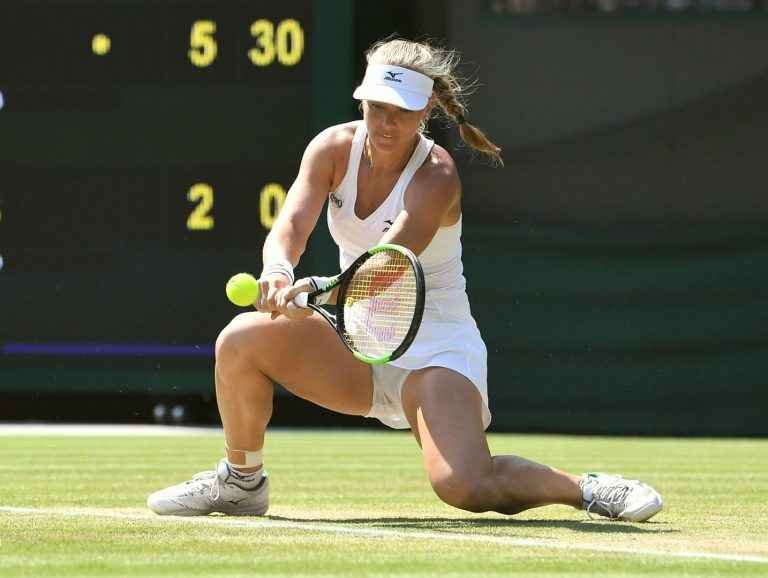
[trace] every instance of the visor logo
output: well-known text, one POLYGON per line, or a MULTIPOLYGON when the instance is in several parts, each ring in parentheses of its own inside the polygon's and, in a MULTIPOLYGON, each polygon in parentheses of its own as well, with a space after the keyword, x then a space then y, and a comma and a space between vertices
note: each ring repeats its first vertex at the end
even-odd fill
POLYGON ((386 71, 385 74, 384 80, 395 82, 402 83, 402 80, 396 77, 403 75, 403 72, 400 72, 386 71))

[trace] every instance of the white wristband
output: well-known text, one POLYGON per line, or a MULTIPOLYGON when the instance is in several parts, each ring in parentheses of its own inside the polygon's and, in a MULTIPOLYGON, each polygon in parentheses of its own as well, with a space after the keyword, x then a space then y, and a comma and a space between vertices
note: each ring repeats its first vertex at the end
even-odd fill
POLYGON ((288 278, 291 284, 293 284, 295 280, 292 264, 286 259, 281 259, 269 263, 265 265, 260 277, 262 278, 275 273, 279 273, 282 274, 288 278))

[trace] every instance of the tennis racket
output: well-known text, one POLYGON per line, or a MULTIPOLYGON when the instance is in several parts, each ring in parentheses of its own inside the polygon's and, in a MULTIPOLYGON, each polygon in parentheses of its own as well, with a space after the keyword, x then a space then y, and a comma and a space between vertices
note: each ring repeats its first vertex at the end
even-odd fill
POLYGON ((298 294, 293 301, 298 307, 310 307, 329 322, 355 357, 365 363, 380 364, 392 361, 403 355, 413 341, 419 328, 423 314, 425 298, 425 284, 423 270, 417 258, 409 249, 393 244, 382 244, 372 248, 358 258, 342 273, 333 277, 310 277, 315 291, 298 294), (328 301, 332 291, 338 287, 337 312, 334 316, 321 306, 328 301))

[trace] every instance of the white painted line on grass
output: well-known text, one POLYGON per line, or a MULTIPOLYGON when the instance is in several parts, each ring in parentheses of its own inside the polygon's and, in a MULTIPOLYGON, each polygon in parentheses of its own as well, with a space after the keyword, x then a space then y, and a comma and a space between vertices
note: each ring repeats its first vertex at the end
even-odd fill
POLYGON ((0 513, 26 515, 45 515, 69 517, 99 518, 148 521, 157 523, 180 524, 267 529, 271 528, 389 539, 410 539, 464 542, 561 550, 583 551, 668 558, 679 558, 768 564, 768 557, 698 551, 673 551, 611 546, 599 544, 565 542, 552 540, 470 533, 423 531, 406 531, 323 523, 297 522, 267 518, 257 519, 240 519, 229 517, 160 517, 150 513, 145 514, 106 509, 72 509, 6 507, 0 506, 0 513))

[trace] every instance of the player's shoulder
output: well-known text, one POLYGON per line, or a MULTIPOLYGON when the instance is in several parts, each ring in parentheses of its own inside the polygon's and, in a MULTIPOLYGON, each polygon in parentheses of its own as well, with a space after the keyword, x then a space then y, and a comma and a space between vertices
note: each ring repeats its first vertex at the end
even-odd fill
POLYGON ((431 149, 429 155, 418 171, 416 176, 421 184, 427 189, 438 195, 451 197, 460 194, 461 185, 457 168, 452 156, 440 145, 434 144, 431 149))
POLYGON ((331 126, 320 131, 312 140, 308 148, 310 147, 320 152, 331 154, 337 153, 342 150, 349 148, 353 139, 357 123, 354 121, 331 126))
POLYGON ((312 166, 326 167, 331 174, 332 189, 338 186, 345 172, 357 123, 352 121, 328 127, 318 133, 308 145, 304 155, 305 160, 312 166))
POLYGON ((425 162, 425 165, 434 177, 445 179, 454 179, 458 178, 458 172, 454 160, 448 151, 441 146, 435 143, 432 147, 429 155, 425 162))

